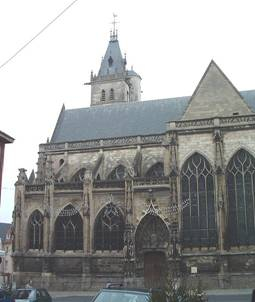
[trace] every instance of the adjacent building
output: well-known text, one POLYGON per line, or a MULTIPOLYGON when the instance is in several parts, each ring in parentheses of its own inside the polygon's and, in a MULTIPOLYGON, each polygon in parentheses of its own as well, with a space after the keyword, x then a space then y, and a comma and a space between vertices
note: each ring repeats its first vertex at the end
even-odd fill
POLYGON ((109 281, 123 282, 132 286, 153 286, 162 284, 165 274, 172 274, 176 276, 197 274, 207 288, 252 287, 255 280, 255 90, 238 91, 214 61, 210 63, 192 96, 145 101, 141 101, 140 75, 133 70, 127 70, 125 57, 121 54, 116 30, 112 34, 98 74, 91 73, 91 106, 87 108, 73 109, 62 108, 50 142, 39 146, 38 167, 36 175, 33 171, 28 179, 25 169, 20 169, 15 194, 14 223, 15 227, 14 264, 14 273, 17 284, 22 285, 32 279, 35 285, 57 290, 82 290, 102 287, 109 281))
POLYGON ((10 283, 12 279, 12 271, 13 273, 12 264, 12 260, 11 256, 12 252, 12 235, 13 231, 12 224, 6 223, 0 223, 0 259, 0 284, 10 284, 10 283))
POLYGON ((0 132, 0 205, 1 203, 1 190, 2 180, 2 176, 4 161, 4 156, 5 144, 12 143, 13 143, 14 139, 5 133, 1 131, 0 132))

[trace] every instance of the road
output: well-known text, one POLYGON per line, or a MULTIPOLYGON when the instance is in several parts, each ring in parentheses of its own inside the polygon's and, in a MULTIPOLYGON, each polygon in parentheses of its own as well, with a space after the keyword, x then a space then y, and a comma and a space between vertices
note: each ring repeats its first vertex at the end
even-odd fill
MULTIPOLYGON (((249 294, 236 294, 232 295, 210 295, 208 301, 211 302, 250 302, 251 300, 251 295, 249 294)), ((74 296, 70 297, 63 297, 55 298, 54 297, 53 302, 90 302, 92 298, 91 296, 74 296)))

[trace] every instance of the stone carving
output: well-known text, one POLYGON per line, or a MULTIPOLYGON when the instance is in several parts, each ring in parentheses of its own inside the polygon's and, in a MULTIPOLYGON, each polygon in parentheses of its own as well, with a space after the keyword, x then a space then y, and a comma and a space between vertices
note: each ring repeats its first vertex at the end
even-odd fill
POLYGON ((147 136, 135 136, 115 138, 111 139, 95 140, 90 140, 82 142, 71 142, 64 144, 65 143, 47 144, 41 144, 40 147, 40 152, 51 151, 61 150, 66 149, 64 150, 72 149, 70 150, 85 149, 83 150, 102 147, 116 146, 131 145, 141 144, 139 143, 148 144, 159 144, 163 142, 164 136, 165 135, 149 135, 147 136))
POLYGON ((223 143, 223 139, 221 131, 219 129, 215 129, 214 134, 215 149, 216 153, 215 165, 216 169, 215 169, 217 174, 221 174, 223 172, 224 166, 224 160, 223 149, 224 151, 223 143))
POLYGON ((54 184, 54 180, 55 178, 53 170, 53 161, 51 160, 51 156, 49 156, 46 162, 45 179, 45 183, 51 185, 49 184, 54 184))
POLYGON ((86 187, 84 190, 83 196, 83 200, 82 209, 83 216, 88 216, 90 212, 90 199, 89 188, 86 187))
POLYGON ((14 209, 14 215, 15 219, 17 217, 21 217, 21 193, 19 190, 17 193, 16 203, 14 209))
POLYGON ((17 180, 16 185, 23 185, 28 183, 28 179, 26 173, 27 170, 23 168, 21 168, 20 170, 19 168, 18 182, 17 180))
POLYGON ((45 188, 44 204, 44 217, 49 218, 50 218, 50 189, 47 185, 45 188))
POLYGON ((182 121, 175 122, 176 128, 188 128, 192 127, 192 128, 208 126, 213 126, 214 122, 214 120, 212 119, 201 119, 203 120, 198 120, 182 121))
POLYGON ((29 184, 33 185, 35 182, 35 174, 33 169, 30 175, 29 180, 28 179, 29 184))
POLYGON ((133 231, 133 227, 132 225, 128 225, 127 229, 124 234, 124 250, 123 248, 124 254, 126 259, 133 259, 134 257, 134 245, 133 234, 132 229, 133 231))
POLYGON ((223 118, 220 119, 220 124, 228 124, 245 123, 254 123, 255 121, 255 115, 247 115, 249 116, 245 115, 247 116, 235 116, 223 118))
POLYGON ((45 189, 45 185, 43 184, 40 184, 36 185, 26 185, 25 188, 26 192, 43 192, 45 189))

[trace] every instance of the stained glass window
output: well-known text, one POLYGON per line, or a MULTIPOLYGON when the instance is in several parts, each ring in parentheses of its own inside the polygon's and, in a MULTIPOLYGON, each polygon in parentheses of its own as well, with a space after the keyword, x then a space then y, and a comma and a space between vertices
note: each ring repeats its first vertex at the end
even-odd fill
POLYGON ((84 177, 86 169, 84 168, 83 168, 79 170, 72 178, 71 182, 80 182, 84 181, 84 177))
POLYGON ((61 211, 55 223, 55 248, 58 250, 83 250, 83 222, 82 218, 79 213, 72 205, 68 205, 61 211))
POLYGON ((245 150, 241 149, 232 157, 227 167, 226 176, 228 200, 228 213, 229 211, 228 221, 227 242, 232 246, 246 245, 255 244, 255 219, 254 215, 255 207, 255 160, 253 156, 245 150))
POLYGON ((35 210, 31 215, 29 221, 29 248, 32 249, 39 249, 39 250, 43 248, 43 215, 39 212, 41 211, 35 210))
POLYGON ((158 248, 163 249, 167 247, 169 242, 169 232, 166 226, 166 225, 159 216, 155 215, 151 215, 147 214, 142 220, 138 226, 136 233, 136 247, 137 251, 140 251, 146 249, 151 250, 149 249, 154 249, 158 248))
POLYGON ((108 179, 117 180, 123 180, 125 177, 126 170, 124 166, 122 165, 117 166, 110 174, 109 173, 108 179))
POLYGON ((183 247, 188 247, 215 246, 217 243, 217 235, 215 211, 215 203, 214 182, 213 171, 210 163, 201 155, 196 153, 188 159, 184 164, 181 173, 181 202, 188 205, 182 209, 182 243, 183 247))
POLYGON ((159 163, 154 164, 147 172, 145 176, 148 178, 154 178, 163 177, 164 175, 164 167, 163 163, 159 162, 159 163))
POLYGON ((109 203, 102 209, 97 218, 95 223, 94 236, 94 249, 104 251, 104 250, 111 251, 116 250, 118 251, 123 249, 124 245, 124 220, 122 215, 120 211, 113 203, 109 203))

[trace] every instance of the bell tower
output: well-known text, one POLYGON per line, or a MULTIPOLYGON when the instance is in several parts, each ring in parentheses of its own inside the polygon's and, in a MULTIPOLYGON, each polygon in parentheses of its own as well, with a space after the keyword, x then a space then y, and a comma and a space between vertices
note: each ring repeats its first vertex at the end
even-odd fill
POLYGON ((91 106, 98 105, 121 102, 132 102, 141 100, 141 88, 140 86, 141 78, 133 69, 129 70, 126 69, 127 62, 126 59, 126 54, 123 58, 120 48, 118 40, 118 31, 116 28, 116 19, 117 15, 113 14, 114 19, 112 23, 113 24, 113 28, 110 33, 110 40, 105 54, 102 60, 101 65, 99 71, 97 75, 91 72, 90 82, 86 84, 91 85, 91 106))

